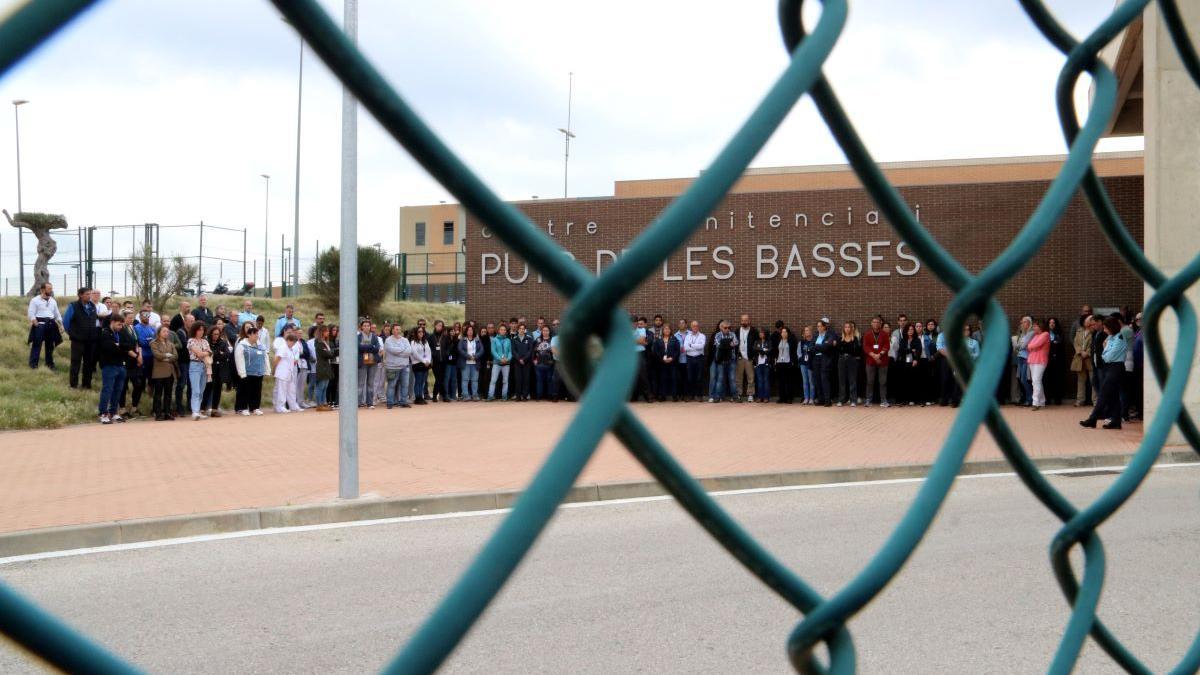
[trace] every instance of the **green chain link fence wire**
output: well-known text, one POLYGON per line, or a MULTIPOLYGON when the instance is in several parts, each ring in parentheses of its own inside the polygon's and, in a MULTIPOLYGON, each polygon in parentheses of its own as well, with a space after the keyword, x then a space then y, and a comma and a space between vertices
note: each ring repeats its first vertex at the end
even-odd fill
MULTIPOLYGON (((1095 530, 1130 498, 1152 468, 1173 424, 1199 453, 1200 434, 1181 403, 1198 336, 1196 314, 1183 294, 1200 276, 1200 255, 1170 279, 1148 261, 1117 214, 1089 161, 1116 103, 1116 78, 1096 55, 1143 11, 1150 0, 1126 0, 1082 42, 1065 32, 1039 0, 1018 0, 1039 31, 1066 57, 1055 96, 1069 157, 1030 218, 1005 250, 977 276, 969 273, 919 224, 860 140, 821 69, 847 20, 847 0, 825 0, 815 28, 807 34, 800 20, 802 0, 780 0, 779 22, 791 62, 752 114, 694 185, 668 207, 603 275, 594 278, 517 210, 499 199, 437 138, 313 0, 271 0, 323 60, 392 136, 464 205, 571 300, 560 332, 565 380, 580 397, 579 410, 533 480, 457 584, 389 666, 388 673, 431 673, 447 658, 515 570, 558 507, 606 432, 612 431, 711 536, 751 572, 804 616, 787 641, 788 658, 800 673, 853 673, 856 653, 846 623, 893 579, 923 538, 950 489, 979 427, 986 426, 1025 485, 1064 524, 1050 545, 1051 565, 1072 612, 1048 672, 1070 673, 1089 634, 1128 673, 1150 672, 1101 621, 1097 614, 1105 567, 1104 548, 1095 530), (1129 465, 1094 502, 1078 510, 1040 474, 1002 417, 992 396, 1007 360, 1006 340, 985 340, 979 361, 971 362, 958 331, 947 331, 952 364, 966 387, 963 404, 923 485, 892 534, 852 581, 827 600, 758 543, 718 505, 625 406, 637 366, 619 302, 692 233, 735 182, 802 95, 808 92, 863 185, 892 225, 933 273, 956 294, 943 318, 943 325, 961 325, 971 315, 982 316, 987 335, 1007 335, 1008 322, 994 294, 1030 260, 1050 235, 1075 191, 1081 189, 1107 238, 1128 266, 1155 291, 1145 307, 1145 337, 1152 368, 1163 390, 1163 400, 1129 465), (1085 124, 1078 125, 1072 92, 1084 72, 1094 80, 1096 94, 1085 124), (1178 347, 1169 365, 1157 325, 1168 307, 1179 317, 1178 347), (1077 579, 1068 556, 1078 546, 1084 557, 1082 578, 1077 579), (606 348, 595 363, 588 357, 591 336, 601 337, 606 348), (814 651, 824 642, 827 663, 820 663, 814 651)), ((54 667, 70 672, 129 673, 138 671, 0 583, 0 632, 54 667)), ((92 4, 96 0, 36 0, 21 6, 0 25, 0 75, 92 4)), ((1159 0, 1160 14, 1191 79, 1200 88, 1200 61, 1173 0, 1159 0)), ((1193 673, 1200 669, 1200 631, 1172 672, 1193 673)))

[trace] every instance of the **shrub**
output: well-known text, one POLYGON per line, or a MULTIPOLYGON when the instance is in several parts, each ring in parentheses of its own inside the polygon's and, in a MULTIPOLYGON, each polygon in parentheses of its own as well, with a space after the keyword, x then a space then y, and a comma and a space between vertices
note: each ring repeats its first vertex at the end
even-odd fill
MULTIPOLYGON (((359 246, 358 251, 358 316, 374 316, 383 302, 394 290, 400 276, 400 270, 393 266, 391 258, 387 253, 377 248, 359 246)), ((332 248, 320 254, 309 272, 309 280, 312 290, 326 307, 335 308, 339 306, 339 292, 340 254, 338 248, 332 248)))

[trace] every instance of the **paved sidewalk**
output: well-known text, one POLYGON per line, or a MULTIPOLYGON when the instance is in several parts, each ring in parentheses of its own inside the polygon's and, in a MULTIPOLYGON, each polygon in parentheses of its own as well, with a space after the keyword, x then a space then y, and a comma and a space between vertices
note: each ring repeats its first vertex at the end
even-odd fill
MULTIPOLYGON (((61 429, 0 434, 0 532, 128 519, 323 502, 337 498, 337 414, 311 412, 162 423, 143 421, 105 427, 89 425, 61 429)), ((822 408, 768 404, 693 404, 636 404, 633 409, 695 476, 704 476, 931 463, 956 411, 949 408, 822 408)), ((360 411, 360 471, 363 495, 398 497, 522 488, 548 452, 577 406, 569 403, 440 403, 408 409, 360 411)), ((1038 411, 1005 407, 1004 414, 1034 458, 1131 453, 1141 439, 1142 425, 1128 425, 1121 431, 1084 430, 1075 423, 1087 413, 1071 406, 1038 411)), ((648 475, 611 436, 607 437, 581 477, 582 484, 647 480, 648 475)), ((973 446, 968 460, 1000 459, 1000 452, 984 431, 973 446)))

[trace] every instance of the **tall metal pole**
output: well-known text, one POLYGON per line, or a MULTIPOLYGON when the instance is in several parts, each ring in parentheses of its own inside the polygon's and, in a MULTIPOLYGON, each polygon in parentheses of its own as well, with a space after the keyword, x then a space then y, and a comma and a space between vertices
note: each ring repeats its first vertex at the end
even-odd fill
POLYGON ((246 274, 247 250, 247 229, 243 228, 243 273, 243 277, 242 281, 244 286, 246 274))
MULTIPOLYGON (((300 169, 301 149, 301 127, 303 68, 304 42, 301 37, 300 44, 298 86, 296 160, 295 178, 294 219, 294 245, 298 246, 300 241, 299 230, 300 169)), ((299 256, 295 255, 293 259, 292 280, 292 293, 296 294, 299 287, 299 256)))
POLYGON ((573 91, 573 72, 569 72, 568 110, 567 123, 566 128, 560 128, 557 130, 564 134, 564 141, 565 145, 564 156, 564 198, 568 197, 569 147, 570 139, 576 136, 571 130, 571 107, 573 91))
POLYGON ((267 174, 259 174, 265 181, 264 208, 264 288, 269 288, 270 283, 269 272, 269 216, 269 188, 270 176, 267 174))
MULTIPOLYGON (((16 139, 16 160, 17 182, 17 213, 23 212, 22 199, 19 121, 19 107, 29 102, 26 100, 18 99, 13 101, 16 139)), ((18 226, 18 252, 20 293, 24 294, 26 290, 24 274, 23 239, 23 227, 18 226)))
MULTIPOLYGON (((341 138, 341 198, 339 276, 339 323, 342 327, 341 338, 341 353, 357 358, 358 303, 357 294, 357 102, 349 91, 343 86, 341 138)), ((358 415, 355 403, 358 399, 358 369, 347 362, 340 370, 338 397, 341 403, 339 407, 339 498, 354 499, 359 498, 358 415)), ((344 31, 351 42, 357 42, 357 0, 344 0, 344 31)))

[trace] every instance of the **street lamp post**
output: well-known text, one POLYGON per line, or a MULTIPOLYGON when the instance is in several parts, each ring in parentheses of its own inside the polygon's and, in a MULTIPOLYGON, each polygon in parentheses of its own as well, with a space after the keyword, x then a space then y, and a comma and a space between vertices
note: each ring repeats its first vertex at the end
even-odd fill
MULTIPOLYGON (((357 206, 357 101, 343 84, 341 128, 340 233, 339 279, 339 322, 348 336, 353 336, 358 325, 357 206)), ((343 368, 339 382, 339 400, 343 402, 339 409, 339 461, 338 494, 341 499, 355 499, 359 497, 358 411, 354 403, 358 393, 357 367, 343 368)), ((344 31, 350 42, 357 43, 358 0, 344 0, 344 31)))
POLYGON ((564 141, 565 145, 564 156, 564 198, 568 197, 568 178, 569 156, 569 148, 570 140, 576 136, 571 130, 571 107, 573 91, 573 72, 569 72, 568 110, 567 123, 566 128, 559 128, 558 131, 564 134, 564 141))
POLYGON ((265 180, 264 207, 264 288, 270 289, 269 272, 269 187, 270 175, 264 173, 259 175, 265 180))
MULTIPOLYGON (((18 99, 12 101, 14 108, 14 113, 16 141, 17 203, 17 213, 23 212, 22 199, 19 120, 19 107, 29 102, 28 100, 18 99)), ((18 225, 18 245, 19 279, 20 292, 25 293, 23 247, 23 228, 18 225)))
MULTIPOLYGON (((301 125, 304 41, 302 37, 300 41, 299 59, 298 88, 296 150, 295 186, 294 209, 294 232, 293 241, 297 246, 300 240, 299 233, 300 166, 301 156, 301 125)), ((299 283, 299 256, 293 256, 292 273, 292 294, 298 293, 299 283)))

